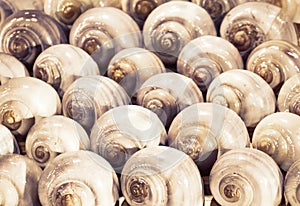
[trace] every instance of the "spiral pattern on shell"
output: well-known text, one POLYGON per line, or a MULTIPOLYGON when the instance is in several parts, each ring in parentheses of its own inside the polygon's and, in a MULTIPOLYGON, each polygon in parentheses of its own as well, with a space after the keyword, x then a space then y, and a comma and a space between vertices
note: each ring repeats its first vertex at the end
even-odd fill
POLYGON ((100 7, 90 9, 85 12, 75 21, 70 31, 70 44, 80 47, 90 54, 97 63, 102 75, 106 72, 110 60, 120 50, 125 48, 138 47, 142 47, 142 37, 141 32, 136 22, 127 14, 119 9, 112 7, 100 7))
POLYGON ((300 116, 296 115, 292 113, 284 112, 278 112, 269 115, 262 119, 258 124, 255 129, 253 133, 252 142, 253 147, 263 151, 273 158, 275 162, 279 165, 282 170, 287 171, 294 162, 300 158, 300 127, 299 129, 300 116))
POLYGON ((66 35, 62 29, 54 19, 40 10, 19 10, 8 17, 3 23, 1 27, 0 36, 0 51, 10 54, 14 56, 22 62, 30 70, 32 67, 35 60, 40 53, 47 48, 52 45, 63 43, 67 43, 67 39, 66 35))
POLYGON ((184 46, 179 55, 177 62, 177 71, 182 74, 193 79, 197 85, 198 85, 202 92, 205 92, 210 84, 214 78, 224 71, 227 71, 233 69, 243 69, 243 61, 236 47, 235 47, 228 41, 220 37, 208 35, 205 35, 192 40, 184 46), (219 47, 220 44, 223 47, 219 47))
POLYGON ((8 128, 1 124, 0 125, 0 156, 2 155, 15 153, 18 154, 20 153, 19 147, 16 140, 14 136, 8 128))
POLYGON ((164 146, 155 146, 157 147, 146 148, 138 151, 127 161, 122 171, 121 178, 121 186, 122 192, 127 202, 131 205, 144 205, 148 206, 153 205, 203 205, 204 201, 204 194, 202 186, 202 180, 198 169, 193 161, 184 153, 176 149, 164 146))
POLYGON ((38 190, 38 195, 43 206, 60 205, 75 205, 82 206, 105 205, 114 205, 119 197, 119 184, 117 176, 110 164, 102 157, 90 151, 81 150, 79 151, 67 152, 59 155, 44 169, 39 181, 38 190))
POLYGON ((146 20, 143 27, 143 35, 145 48, 156 53, 162 60, 166 64, 175 64, 178 56, 183 47, 191 40, 203 35, 216 35, 216 30, 213 21, 205 9, 191 2, 181 1, 171 1, 160 5, 153 10, 149 15, 146 20))
POLYGON ((300 175, 299 177, 300 171, 300 161, 298 158, 298 160, 294 162, 288 170, 285 176, 284 185, 284 195, 287 201, 291 206, 295 206, 300 204, 300 175))
POLYGON ((273 160, 273 159, 261 151, 249 148, 244 148, 242 149, 234 149, 224 154, 217 160, 212 169, 209 179, 209 185, 212 193, 216 201, 221 205, 239 205, 243 206, 250 205, 279 205, 282 198, 283 176, 279 168, 273 160))

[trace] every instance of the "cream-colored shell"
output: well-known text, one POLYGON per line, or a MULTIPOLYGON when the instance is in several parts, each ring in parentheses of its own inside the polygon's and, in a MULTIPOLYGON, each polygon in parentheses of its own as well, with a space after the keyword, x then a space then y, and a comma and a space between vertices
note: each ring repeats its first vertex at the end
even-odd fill
POLYGON ((0 156, 2 155, 15 153, 19 154, 20 152, 19 147, 16 140, 14 136, 8 128, 1 124, 0 125, 0 156))
POLYGON ((300 198, 299 194, 300 190, 300 159, 298 159, 298 160, 294 162, 288 170, 285 176, 284 187, 284 194, 286 201, 287 202, 292 206, 296 206, 300 204, 300 198))

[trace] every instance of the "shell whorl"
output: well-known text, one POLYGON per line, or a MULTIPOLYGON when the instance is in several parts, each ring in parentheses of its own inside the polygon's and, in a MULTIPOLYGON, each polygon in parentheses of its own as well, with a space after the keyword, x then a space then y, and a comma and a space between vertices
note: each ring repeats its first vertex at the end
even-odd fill
POLYGON ((287 201, 287 202, 293 206, 298 205, 300 202, 300 178, 299 174, 300 169, 299 164, 300 161, 298 160, 294 162, 288 170, 285 176, 284 187, 284 194, 287 201))

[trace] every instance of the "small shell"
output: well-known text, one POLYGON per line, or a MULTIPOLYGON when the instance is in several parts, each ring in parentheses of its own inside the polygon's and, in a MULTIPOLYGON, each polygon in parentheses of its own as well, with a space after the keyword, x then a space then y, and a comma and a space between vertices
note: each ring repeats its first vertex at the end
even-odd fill
POLYGON ((87 76, 81 77, 76 80, 69 86, 64 95, 62 101, 63 115, 75 120, 83 126, 89 134, 90 130, 98 118, 105 112, 112 108, 123 105, 127 105, 130 103, 130 99, 125 90, 117 83, 110 78, 97 75, 99 76, 87 76))
POLYGON ((294 162, 288 170, 285 177, 284 188, 284 194, 287 202, 292 206, 296 206, 300 204, 300 159, 298 159, 298 160, 294 162))
POLYGON ((20 62, 17 58, 9 54, 0 52, 0 85, 4 84, 5 83, 10 79, 16 77, 22 77, 29 76, 29 73, 27 69, 24 65, 24 64, 20 62))
POLYGON ((120 173, 124 165, 131 155, 132 155, 139 150, 148 147, 157 146, 160 142, 164 143, 167 135, 166 131, 164 126, 156 114, 145 108, 135 105, 127 105, 114 108, 104 113, 97 121, 94 125, 90 135, 91 145, 91 150, 96 153, 104 157, 112 165, 116 172, 120 173))
POLYGON ((277 107, 280 112, 289 112, 294 113, 300 116, 300 74, 298 74, 293 76, 284 83, 281 88, 278 95, 277 100, 277 107))
POLYGON ((193 40, 186 44, 180 53, 177 62, 177 71, 182 74, 193 79, 197 85, 198 85, 202 92, 206 92, 209 85, 214 78, 224 71, 235 69, 243 69, 243 61, 236 47, 235 47, 228 41, 220 37, 208 35, 204 35, 193 40))
POLYGON ((149 15, 146 20, 143 27, 143 33, 145 48, 156 53, 162 60, 166 64, 175 64, 178 56, 182 48, 191 40, 203 35, 216 35, 216 30, 213 21, 205 9, 191 2, 183 1, 171 1, 160 5, 153 10, 149 15))
POLYGON ((58 156, 44 169, 40 178, 38 188, 38 195, 43 206, 62 205, 73 205, 94 206, 99 205, 114 206, 119 196, 119 184, 117 176, 110 164, 102 157, 90 151, 85 151, 81 150, 79 151, 67 152, 58 156))
POLYGON ((27 157, 22 155, 16 154, 9 154, 5 155, 0 155, 0 189, 1 205, 6 206, 13 206, 17 205, 20 206, 26 206, 30 205, 39 206, 41 205, 39 201, 38 194, 38 182, 40 178, 42 171, 40 167, 33 161, 27 157))
POLYGON ((83 13, 74 23, 70 31, 70 44, 80 47, 89 53, 97 63, 102 75, 106 72, 109 62, 114 55, 122 49, 134 47, 142 47, 142 37, 140 29, 134 20, 127 14, 119 9, 112 7, 100 7, 90 9, 83 13))
POLYGON ((44 118, 39 121, 34 125, 30 129, 26 138, 26 154, 37 163, 40 167, 44 167, 50 163, 56 156, 62 153, 70 151, 87 150, 90 148, 90 143, 89 136, 80 124, 73 120, 64 116, 60 115, 52 115, 54 116, 44 118))
POLYGON ((246 59, 250 52, 256 47, 263 42, 268 40, 275 39, 285 40, 295 44, 296 45, 298 41, 297 33, 294 26, 293 22, 278 21, 276 19, 281 10, 280 7, 274 5, 269 3, 261 2, 247 2, 237 6, 232 9, 227 13, 222 21, 220 29, 220 36, 225 39, 229 41, 237 47, 242 57, 246 59))
POLYGON ((136 103, 139 105, 151 110, 152 111, 157 114, 165 126, 168 127, 176 115, 185 108, 195 103, 204 102, 201 90, 197 86, 195 82, 191 79, 183 75, 176 73, 170 72, 166 73, 157 74, 151 77, 147 80, 145 82, 136 93, 136 103))
POLYGON ((1 124, 0 125, 0 156, 2 155, 15 153, 19 154, 20 152, 19 147, 16 140, 14 136, 8 128, 1 124))
POLYGON ((267 115, 275 112, 276 100, 275 95, 271 87, 258 75, 250 71, 246 70, 234 69, 236 70, 230 70, 222 73, 213 80, 208 89, 206 98, 207 102, 211 102, 223 105, 233 110, 242 118, 245 123, 247 127, 255 127, 260 120, 267 115))
POLYGON ((273 89, 275 92, 279 90, 283 83, 292 76, 300 72, 300 48, 292 43, 282 40, 271 40, 264 42, 255 48, 250 54, 247 60, 246 69, 256 73, 262 77, 273 89))
POLYGON ((5 84, 0 86, 0 122, 11 130, 14 135, 19 135, 23 136, 27 134, 28 131, 35 121, 37 122, 40 118, 50 116, 61 113, 61 103, 58 95, 56 91, 49 85, 41 80, 37 79, 33 77, 20 77, 11 79, 5 84))
POLYGON ((209 177, 209 185, 213 196, 217 202, 221 205, 257 206, 258 205, 279 205, 282 198, 283 180, 283 176, 279 168, 274 161, 274 160, 264 153, 258 150, 249 148, 244 148, 240 149, 234 149, 221 156, 216 162, 213 167, 209 177))
POLYGON ((8 17, 3 23, 0 30, 0 51, 13 55, 23 63, 24 63, 28 70, 32 69, 33 64, 38 55, 44 50, 50 46, 61 43, 66 43, 67 39, 66 35, 62 29, 54 19, 40 10, 19 10, 8 17))
POLYGON ((300 129, 299 125, 300 121, 300 116, 296 115, 292 113, 284 112, 276 112, 278 113, 271 114, 262 119, 256 127, 253 133, 252 143, 253 147, 263 151, 272 157, 279 166, 285 171, 297 160, 300 158, 300 129))
POLYGON ((190 106, 181 111, 174 119, 168 131, 168 140, 167 138, 168 145, 184 152, 192 158, 200 170, 201 174, 208 174, 217 157, 229 150, 237 148, 242 148, 250 146, 250 140, 246 126, 240 117, 232 110, 220 105, 211 103, 198 103, 190 106))
POLYGON ((78 78, 82 76, 93 75, 99 75, 100 73, 96 62, 92 59, 90 55, 80 48, 69 44, 57 44, 59 45, 54 45, 46 49, 39 55, 35 61, 33 68, 33 76, 42 80, 46 82, 55 88, 58 92, 61 98, 70 84, 78 78))
POLYGON ((117 53, 111 60, 108 67, 107 72, 107 76, 112 79, 119 83, 126 91, 131 98, 133 95, 147 79, 156 74, 162 73, 166 72, 166 70, 163 63, 157 55, 150 51, 142 48, 127 48, 129 49, 124 49, 117 53))
POLYGON ((143 205, 147 206, 158 205, 162 206, 173 205, 203 205, 204 201, 204 196, 203 185, 200 173, 195 164, 189 156, 182 152, 173 148, 162 146, 155 146, 157 147, 146 148, 138 151, 127 161, 121 175, 121 188, 124 196, 129 205, 143 205))

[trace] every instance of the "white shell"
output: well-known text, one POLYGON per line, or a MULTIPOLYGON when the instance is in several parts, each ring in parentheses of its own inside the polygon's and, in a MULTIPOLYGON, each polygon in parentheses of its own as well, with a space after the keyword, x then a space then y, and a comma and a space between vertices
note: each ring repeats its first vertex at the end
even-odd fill
POLYGON ((41 205, 39 201, 38 194, 38 183, 40 176, 42 172, 41 168, 33 161, 27 157, 22 155, 16 154, 8 154, 6 155, 0 155, 0 189, 1 205, 6 206, 26 206, 30 205, 39 206, 41 205))
POLYGON ((256 73, 262 77, 273 89, 273 90, 278 92, 283 83, 295 74, 300 73, 300 48, 292 43, 282 40, 269 40, 257 46, 250 54, 247 59, 246 69, 256 73))
POLYGON ((121 175, 121 188, 124 196, 129 205, 143 205, 147 206, 158 205, 164 206, 171 205, 203 205, 204 201, 204 196, 203 185, 200 173, 195 164, 188 155, 176 149, 164 146, 155 146, 157 147, 146 148, 138 151, 127 161, 121 175))
POLYGON ((258 150, 249 148, 245 148, 241 149, 234 149, 224 154, 217 160, 212 169, 209 179, 209 185, 213 196, 220 205, 232 205, 247 206, 268 205, 272 206, 281 204, 283 184, 283 176, 279 168, 273 160, 273 159, 264 153, 258 150))
POLYGON ((53 116, 44 118, 39 121, 32 126, 29 131, 26 137, 25 147, 26 149, 26 154, 37 163, 40 167, 44 167, 50 163, 56 156, 62 153, 70 151, 87 150, 90 148, 90 143, 89 136, 81 125, 75 121, 67 117, 60 115, 53 115, 53 116))
POLYGON ((193 80, 183 75, 177 73, 169 72, 167 73, 162 73, 154 75, 144 82, 136 94, 136 103, 146 108, 151 110, 159 116, 164 125, 168 127, 175 116, 179 112, 185 108, 195 103, 203 102, 203 96, 201 91, 193 80))
POLYGON ((214 78, 224 71, 235 69, 243 69, 243 61, 236 47, 234 46, 228 41, 220 37, 208 35, 205 35, 192 40, 184 46, 179 55, 177 62, 177 71, 182 74, 193 79, 197 85, 198 85, 202 92, 206 91, 209 85, 214 78))
POLYGON ((140 106, 134 105, 126 105, 113 108, 106 112, 97 120, 92 129, 90 137, 91 143, 91 150, 96 153, 104 157, 112 165, 116 172, 120 173, 127 160, 138 150, 145 148, 159 145, 161 142, 164 143, 167 136, 167 133, 164 126, 156 114, 149 110, 140 106))
POLYGON ((93 0, 95 7, 114 7, 120 9, 121 9, 122 5, 121 7, 121 1, 123 0, 93 0))
POLYGON ((292 206, 296 206, 300 204, 300 198, 299 194, 300 190, 300 159, 298 159, 298 160, 294 162, 288 170, 285 176, 284 187, 284 195, 286 199, 286 203, 287 202, 292 206))
POLYGON ((82 125, 86 129, 88 133, 96 121, 102 114, 110 109, 118 106, 130 104, 130 99, 125 90, 117 83, 110 78, 97 75, 99 76, 87 76, 81 77, 76 80, 69 86, 64 95, 62 101, 62 107, 64 116, 70 117, 82 125))
POLYGON ((70 84, 76 79, 82 76, 93 75, 99 75, 100 73, 97 63, 93 60, 91 56, 81 48, 68 44, 58 44, 52 46, 41 52, 35 61, 33 68, 33 76, 42 80, 53 86, 58 92, 61 98, 70 84))
POLYGON ((116 53, 125 48, 138 47, 142 47, 142 37, 141 32, 136 22, 127 14, 121 10, 113 7, 100 7, 90 9, 83 13, 74 23, 70 31, 69 40, 71 44, 82 48, 90 54, 97 63, 102 75, 106 72, 108 64, 111 59, 116 53))
POLYGON ((156 74, 162 73, 166 72, 166 70, 163 63, 157 55, 150 51, 143 48, 138 48, 130 48, 124 49, 119 52, 115 55, 114 55, 109 64, 107 71, 107 76, 112 79, 119 83, 126 91, 131 98, 133 95, 147 79, 156 74))
POLYGON ((285 171, 297 160, 300 158, 300 116, 296 115, 292 113, 284 112, 276 112, 278 113, 271 114, 262 119, 256 127, 253 133, 252 142, 253 147, 263 151, 271 156, 280 167, 282 169, 285 171))
POLYGON ((272 4, 263 2, 246 2, 235 7, 228 12, 223 19, 221 24, 220 31, 220 36, 228 40, 237 47, 242 57, 246 58, 253 49, 260 44, 265 41, 273 39, 279 39, 288 41, 297 45, 298 41, 297 33, 294 25, 292 22, 278 21, 276 19, 280 12, 281 8, 272 4))
POLYGON ((38 188, 38 195, 43 206, 62 205, 76 205, 93 206, 97 205, 114 206, 119 196, 119 184, 117 176, 110 164, 102 157, 90 151, 79 150, 81 151, 66 152, 58 156, 44 169, 40 178, 38 188))
POLYGON ((211 102, 223 105, 233 110, 242 118, 245 123, 247 127, 255 127, 260 120, 267 115, 275 112, 276 100, 275 95, 271 87, 258 75, 252 72, 247 70, 236 69, 234 70, 230 70, 222 73, 213 80, 208 89, 206 98, 207 102, 211 102))
POLYGON ((27 69, 24 64, 15 57, 9 54, 0 52, 0 85, 5 83, 10 79, 16 77, 22 77, 29 76, 28 70, 27 69))
POLYGON ((300 116, 300 74, 298 74, 293 76, 284 83, 279 91, 279 93, 277 99, 277 107, 279 111, 284 112, 291 112, 296 114, 300 116))
POLYGON ((61 113, 61 103, 58 95, 56 91, 48 84, 36 78, 32 77, 20 77, 18 78, 12 78, 6 83, 0 86, 0 119, 1 123, 8 127, 14 135, 26 135, 29 129, 35 121, 36 122, 43 117, 46 117, 61 113))
POLYGON ((16 140, 14 136, 8 128, 1 124, 0 125, 0 156, 2 155, 15 153, 19 154, 20 152, 19 147, 16 140))
POLYGON ((201 174, 208 173, 208 174, 217 157, 229 150, 238 148, 242 148, 250 146, 250 140, 246 126, 240 117, 232 110, 220 105, 211 103, 198 103, 190 106, 181 111, 174 119, 168 131, 168 136, 167 143, 168 145, 184 152, 192 158, 200 170, 201 174))
POLYGON ((157 7, 150 13, 145 22, 143 28, 144 45, 148 50, 156 52, 165 64, 175 64, 178 56, 182 48, 191 40, 203 35, 216 35, 216 30, 213 21, 205 9, 191 2, 183 1, 171 1, 166 3, 162 4, 157 7))

